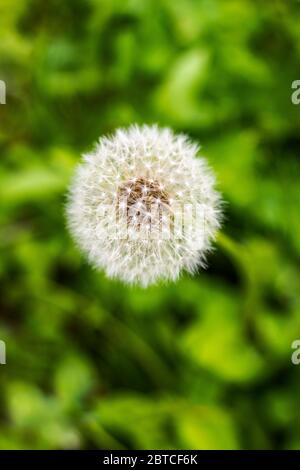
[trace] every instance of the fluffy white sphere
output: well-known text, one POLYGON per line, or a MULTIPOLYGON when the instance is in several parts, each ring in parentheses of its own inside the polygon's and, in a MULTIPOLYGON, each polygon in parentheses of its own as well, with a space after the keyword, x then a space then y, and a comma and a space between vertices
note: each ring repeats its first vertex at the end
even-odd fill
POLYGON ((144 125, 117 130, 113 136, 101 138, 94 151, 84 156, 83 162, 79 164, 70 188, 67 209, 67 217, 70 230, 76 242, 96 268, 104 270, 109 277, 118 278, 129 284, 139 284, 145 287, 160 280, 176 280, 183 269, 192 273, 200 266, 204 266, 205 255, 211 249, 211 243, 220 224, 220 196, 214 188, 215 180, 204 159, 197 157, 199 147, 184 135, 176 135, 170 129, 144 125))

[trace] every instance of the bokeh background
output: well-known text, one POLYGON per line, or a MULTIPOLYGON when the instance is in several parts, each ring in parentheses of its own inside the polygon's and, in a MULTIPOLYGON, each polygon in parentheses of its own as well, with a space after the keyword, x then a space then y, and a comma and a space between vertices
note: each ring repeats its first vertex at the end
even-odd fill
POLYGON ((7 83, 7 105, 0 105, 0 222, 0 290, 0 338, 7 344, 7 365, 0 365, 0 448, 27 449, 262 449, 300 449, 300 368, 291 363, 291 342, 300 338, 300 256, 299 189, 300 107, 291 103, 291 83, 300 77, 300 3, 295 0, 47 0, 0 0, 0 78, 7 83), (185 275, 177 284, 161 285, 149 289, 129 288, 91 269, 74 245, 65 227, 64 208, 66 188, 82 152, 90 150, 99 136, 135 122, 164 124, 201 142, 203 153, 215 170, 225 201, 225 222, 207 269, 193 278, 185 275))

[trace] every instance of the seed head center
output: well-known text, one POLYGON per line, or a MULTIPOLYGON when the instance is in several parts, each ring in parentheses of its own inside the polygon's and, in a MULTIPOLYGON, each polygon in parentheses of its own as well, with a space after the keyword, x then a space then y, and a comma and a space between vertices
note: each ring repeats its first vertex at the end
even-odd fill
POLYGON ((134 205, 139 204, 143 206, 146 210, 150 210, 152 204, 156 204, 169 205, 169 200, 167 192, 163 188, 161 184, 157 181, 141 177, 133 180, 130 180, 119 187, 118 194, 118 200, 126 198, 127 204, 127 209, 129 209, 134 205))

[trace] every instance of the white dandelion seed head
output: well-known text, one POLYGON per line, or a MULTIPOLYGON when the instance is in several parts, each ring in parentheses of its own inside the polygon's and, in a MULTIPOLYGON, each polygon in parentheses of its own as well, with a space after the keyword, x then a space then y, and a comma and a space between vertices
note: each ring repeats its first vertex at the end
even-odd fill
POLYGON ((160 280, 176 280, 182 271, 195 272, 199 266, 204 266, 206 254, 211 248, 211 244, 220 225, 221 213, 221 197, 214 187, 215 179, 205 160, 197 156, 199 147, 184 135, 177 135, 167 128, 159 128, 155 126, 135 126, 125 129, 118 129, 112 137, 102 137, 93 152, 84 156, 83 162, 79 164, 70 188, 67 206, 67 215, 68 225, 76 242, 96 268, 104 270, 109 277, 118 278, 129 284, 139 284, 145 287, 160 280))

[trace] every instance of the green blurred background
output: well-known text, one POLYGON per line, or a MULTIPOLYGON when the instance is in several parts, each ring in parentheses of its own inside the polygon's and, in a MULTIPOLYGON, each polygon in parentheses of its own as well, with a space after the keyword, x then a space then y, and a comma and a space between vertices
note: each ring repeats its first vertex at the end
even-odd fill
POLYGON ((299 188, 300 107, 291 103, 291 83, 300 77, 300 3, 295 0, 47 0, 0 0, 0 78, 7 82, 7 104, 0 106, 0 136, 1 156, 0 179, 0 245, 1 251, 0 338, 7 344, 7 365, 0 365, 0 448, 32 449, 97 448, 126 449, 215 449, 300 448, 300 366, 291 365, 292 341, 300 338, 300 257, 299 188), (64 208, 66 188, 81 153, 90 149, 99 136, 135 122, 164 124, 199 141, 217 176, 225 201, 226 219, 214 253, 209 257, 209 268, 193 278, 185 275, 178 283, 141 290, 119 284, 92 270, 74 245, 65 227, 64 208))

